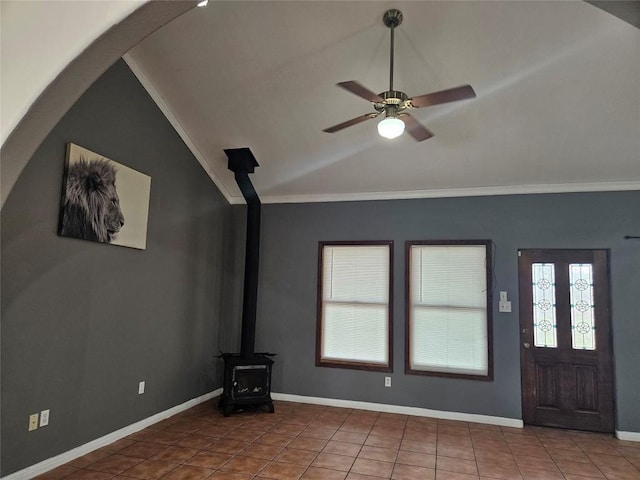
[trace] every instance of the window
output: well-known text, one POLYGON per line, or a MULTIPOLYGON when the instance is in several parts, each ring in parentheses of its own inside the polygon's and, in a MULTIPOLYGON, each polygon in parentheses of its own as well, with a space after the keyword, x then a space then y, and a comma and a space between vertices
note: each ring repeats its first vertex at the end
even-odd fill
POLYGON ((391 371, 392 363, 391 349, 392 263, 392 241, 379 242, 319 242, 317 343, 316 362, 317 366, 327 366, 391 371))
POLYGON ((492 380, 491 321, 491 242, 487 240, 469 241, 431 241, 407 242, 407 362, 406 373, 459 377, 492 380))

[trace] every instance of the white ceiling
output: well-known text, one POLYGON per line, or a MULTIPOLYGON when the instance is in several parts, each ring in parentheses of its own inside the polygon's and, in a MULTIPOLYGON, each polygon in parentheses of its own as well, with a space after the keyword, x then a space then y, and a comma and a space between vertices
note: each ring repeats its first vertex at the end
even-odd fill
POLYGON ((222 149, 249 147, 261 165, 250 178, 264 203, 541 192, 640 189, 640 30, 584 1, 419 1, 397 2, 371 1, 211 1, 207 7, 194 9, 165 26, 133 49, 125 59, 230 202, 243 202, 222 149), (378 93, 388 89, 389 31, 381 22, 387 8, 400 8, 405 19, 396 32, 394 87, 413 96, 471 83, 478 98, 414 111, 414 116, 436 135, 420 144, 406 134, 392 142, 378 136, 375 119, 330 135, 322 129, 373 110, 370 103, 335 86, 339 81, 356 80, 378 93))

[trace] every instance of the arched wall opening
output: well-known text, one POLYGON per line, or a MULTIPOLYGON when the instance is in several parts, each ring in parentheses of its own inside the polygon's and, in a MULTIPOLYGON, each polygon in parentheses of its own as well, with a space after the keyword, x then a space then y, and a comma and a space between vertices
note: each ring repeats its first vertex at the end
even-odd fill
POLYGON ((101 74, 130 49, 153 32, 195 6, 196 1, 157 1, 137 0, 130 2, 55 2, 51 5, 44 2, 24 2, 14 1, 2 2, 2 97, 2 148, 0 152, 1 181, 0 188, 2 208, 23 169, 44 138, 74 103, 101 74), (71 20, 84 34, 75 33, 68 35, 64 30, 71 20), (49 47, 33 52, 49 41, 49 47))

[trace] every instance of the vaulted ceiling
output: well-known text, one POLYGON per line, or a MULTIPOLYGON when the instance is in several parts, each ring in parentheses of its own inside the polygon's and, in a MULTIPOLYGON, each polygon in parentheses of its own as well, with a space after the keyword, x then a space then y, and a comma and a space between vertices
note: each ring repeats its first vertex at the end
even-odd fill
POLYGON ((162 28, 133 49, 125 59, 230 202, 243 201, 226 163, 225 148, 250 147, 261 166, 251 178, 263 202, 292 202, 572 191, 640 189, 640 30, 584 1, 411 1, 407 2, 349 1, 211 1, 207 7, 194 9, 162 28), (413 96, 466 84, 473 85, 478 98, 416 110, 412 114, 436 136, 419 143, 406 134, 391 142, 378 136, 374 119, 330 135, 322 129, 373 110, 370 103, 335 86, 338 81, 356 80, 378 93, 389 89, 389 31, 381 21, 386 9, 399 8, 405 16, 395 35, 395 88, 413 96))

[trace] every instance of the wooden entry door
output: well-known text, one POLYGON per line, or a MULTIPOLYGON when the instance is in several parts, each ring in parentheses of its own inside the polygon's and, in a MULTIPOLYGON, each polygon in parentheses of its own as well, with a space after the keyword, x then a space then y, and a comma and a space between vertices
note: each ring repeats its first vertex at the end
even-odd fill
POLYGON ((525 424, 602 432, 613 432, 615 427, 613 373, 608 267, 608 252, 604 250, 520 250, 519 255, 519 288, 523 417, 525 424))

